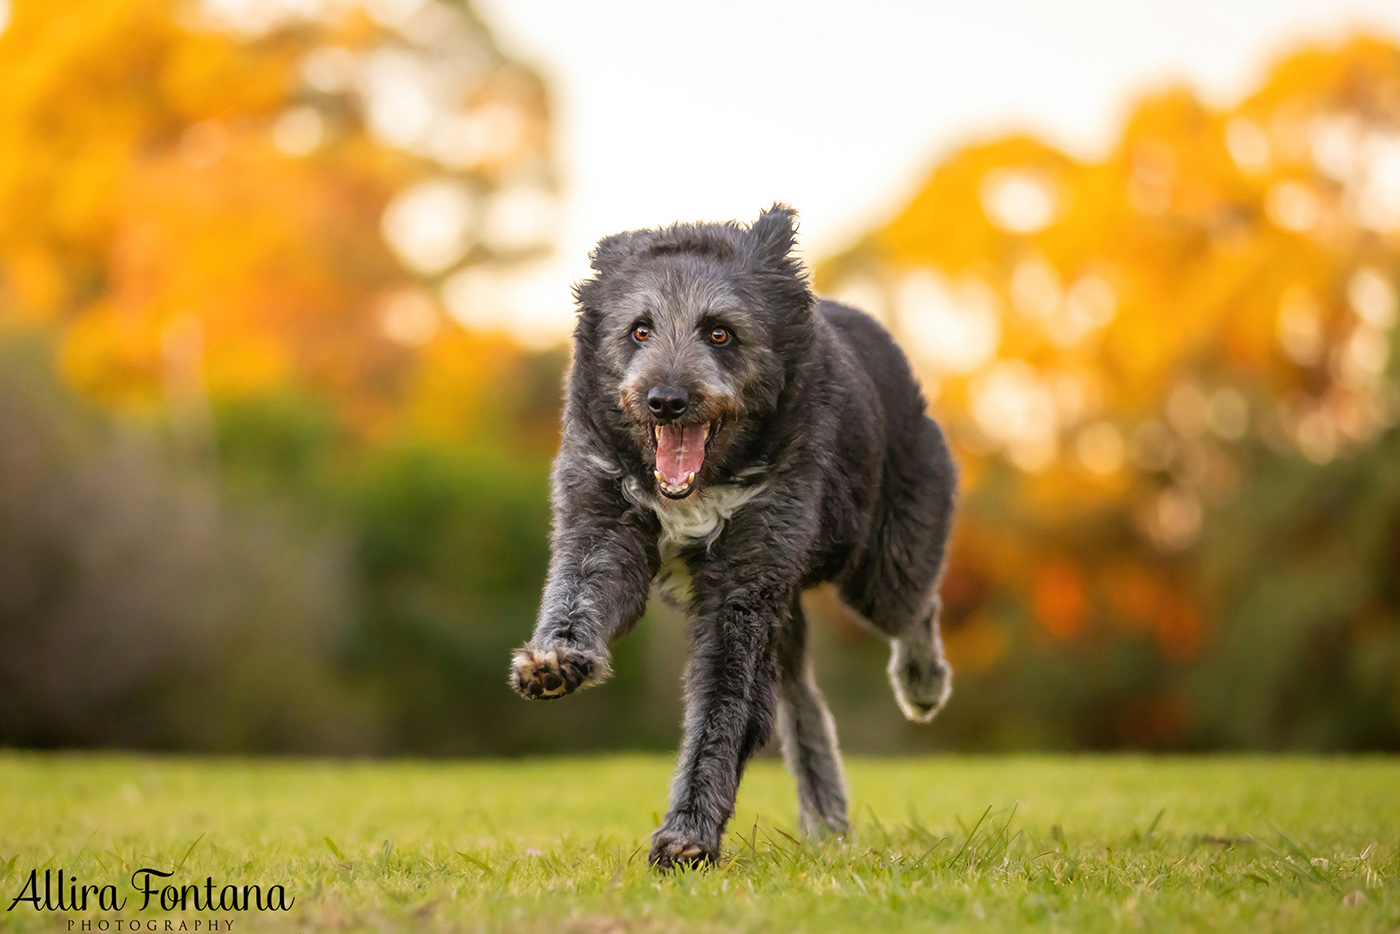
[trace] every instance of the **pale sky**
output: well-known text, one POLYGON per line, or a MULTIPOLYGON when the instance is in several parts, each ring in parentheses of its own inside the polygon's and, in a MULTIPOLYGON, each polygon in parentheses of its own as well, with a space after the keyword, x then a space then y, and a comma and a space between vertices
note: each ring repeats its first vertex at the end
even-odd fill
POLYGON ((567 327, 568 285, 587 273, 586 251, 601 235, 679 220, 751 219, 772 200, 786 200, 800 211, 802 248, 811 259, 836 250, 897 211, 940 157, 964 143, 1010 130, 1027 129, 1079 156, 1094 158, 1112 141, 1133 96, 1184 79, 1212 102, 1228 104, 1253 88, 1274 56, 1304 40, 1340 38, 1362 27, 1400 38, 1400 2, 1392 0, 980 0, 976 2, 823 2, 819 0, 474 0, 504 50, 537 68, 550 84, 565 213, 558 252, 521 294, 522 311, 544 324, 567 327))

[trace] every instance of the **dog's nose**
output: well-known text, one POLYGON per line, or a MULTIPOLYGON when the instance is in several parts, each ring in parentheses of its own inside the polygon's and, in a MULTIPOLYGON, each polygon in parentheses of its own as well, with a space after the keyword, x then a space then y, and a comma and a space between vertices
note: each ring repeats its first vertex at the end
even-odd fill
POLYGON ((651 389, 647 397, 648 407, 651 413, 660 421, 665 422, 680 418, 686 412, 689 400, 688 393, 682 388, 671 386, 659 386, 651 389))

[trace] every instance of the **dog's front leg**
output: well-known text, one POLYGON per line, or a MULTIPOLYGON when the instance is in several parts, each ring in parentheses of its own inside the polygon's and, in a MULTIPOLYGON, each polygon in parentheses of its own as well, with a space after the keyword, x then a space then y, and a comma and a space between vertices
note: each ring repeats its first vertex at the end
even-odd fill
POLYGON ((633 627, 644 611, 650 582, 658 565, 653 519, 623 497, 615 479, 579 469, 557 469, 554 486, 555 523, 551 559, 537 624, 530 642, 514 652, 509 678, 511 686, 526 699, 554 699, 605 680, 610 674, 610 643, 633 627))
POLYGON ((659 869, 710 862, 719 859, 721 835, 733 812, 739 781, 748 761, 770 736, 776 703, 778 672, 775 656, 775 635, 785 623, 797 584, 771 580, 725 581, 725 573, 696 574, 698 608, 694 621, 694 652, 687 671, 685 734, 672 791, 670 812, 654 836, 649 862, 659 869))

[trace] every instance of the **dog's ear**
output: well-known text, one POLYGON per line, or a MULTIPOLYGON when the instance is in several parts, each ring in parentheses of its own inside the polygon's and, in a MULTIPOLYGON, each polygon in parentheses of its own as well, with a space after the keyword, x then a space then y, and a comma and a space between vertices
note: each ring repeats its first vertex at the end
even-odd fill
POLYGON ((641 232, 637 231, 628 231, 603 237, 589 254, 590 267, 600 273, 609 271, 617 266, 620 261, 633 252, 641 232))
POLYGON ((750 228, 749 233, 755 257, 761 265, 781 265, 787 261, 795 244, 797 211, 784 204, 777 202, 763 212, 750 228))
POLYGON ((765 289, 775 306, 803 321, 815 303, 806 271, 800 260, 793 254, 796 232, 796 211, 783 203, 775 203, 764 211, 749 229, 752 269, 766 284, 765 289))
POLYGON ((615 271, 624 259, 636 252, 647 231, 626 231, 607 236, 598 241, 589 254, 590 265, 596 274, 575 284, 573 290, 575 301, 581 311, 585 312, 596 305, 599 291, 603 288, 602 281, 607 274, 615 271))

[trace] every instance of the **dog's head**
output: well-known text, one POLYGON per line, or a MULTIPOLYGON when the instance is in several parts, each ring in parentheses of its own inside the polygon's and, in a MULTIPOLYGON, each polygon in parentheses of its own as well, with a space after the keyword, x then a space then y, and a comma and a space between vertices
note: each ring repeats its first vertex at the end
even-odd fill
POLYGON ((617 404, 661 494, 682 500, 709 482, 757 421, 772 413, 811 339, 813 298, 802 265, 792 257, 795 211, 776 204, 747 227, 734 223, 681 225, 614 235, 601 240, 590 256, 595 275, 575 288, 581 314, 576 331, 575 379, 617 404))

